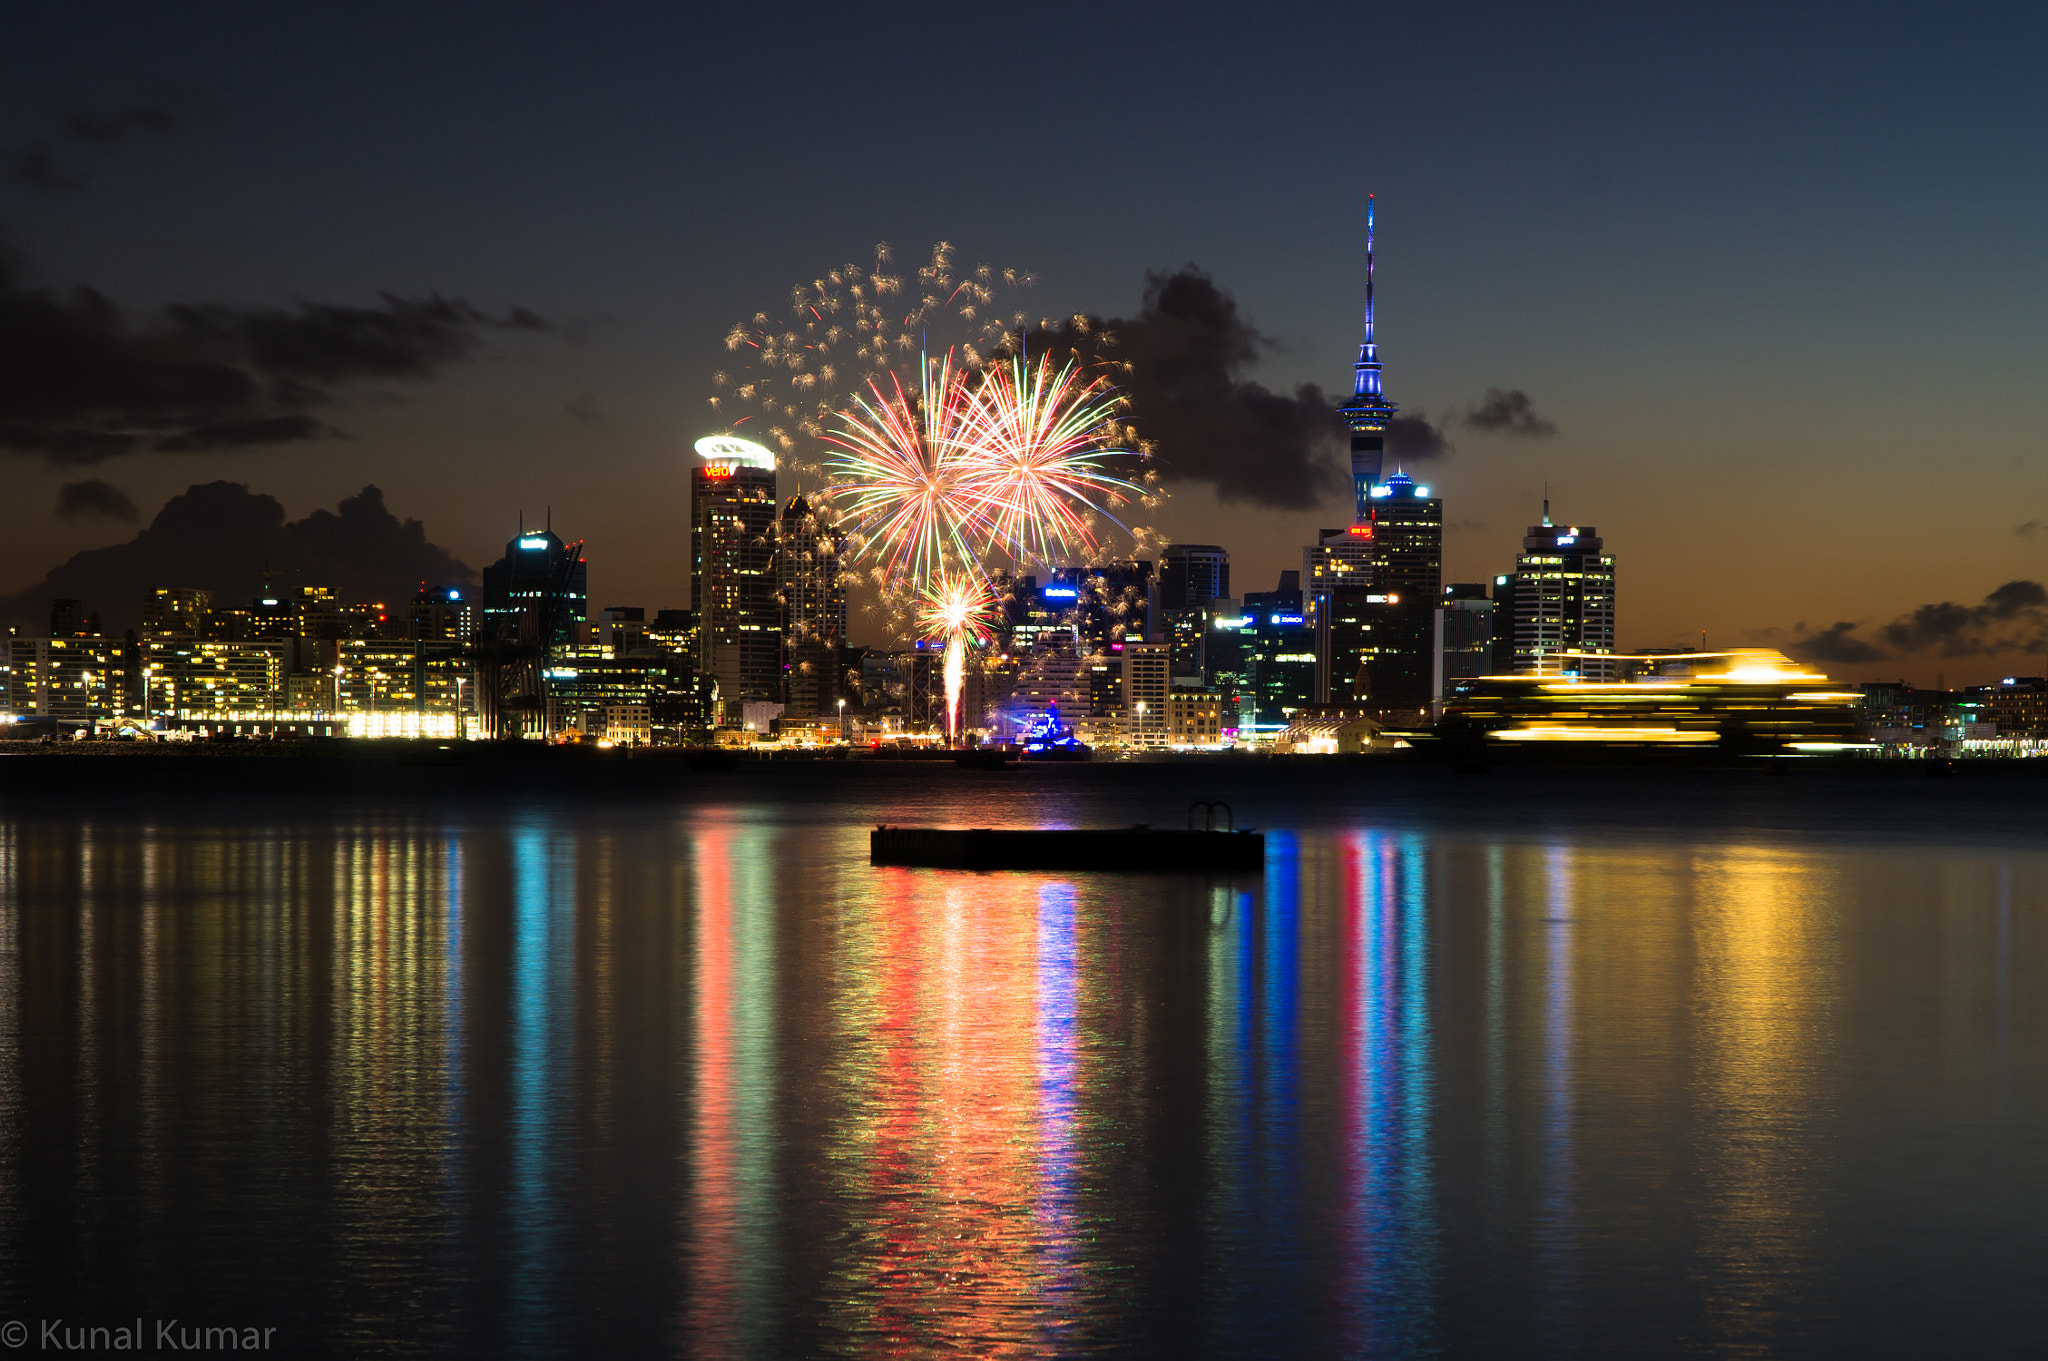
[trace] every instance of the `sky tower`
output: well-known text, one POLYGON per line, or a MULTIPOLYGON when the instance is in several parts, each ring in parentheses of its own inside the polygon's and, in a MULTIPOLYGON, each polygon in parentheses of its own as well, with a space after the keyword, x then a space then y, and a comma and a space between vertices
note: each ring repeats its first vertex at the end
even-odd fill
POLYGON ((1358 522, 1367 521, 1372 489, 1382 481, 1385 433, 1398 408, 1384 397, 1374 326, 1373 264, 1374 198, 1369 194, 1367 210, 1367 280, 1363 339, 1356 364, 1353 397, 1338 409, 1351 432, 1351 461, 1358 522))

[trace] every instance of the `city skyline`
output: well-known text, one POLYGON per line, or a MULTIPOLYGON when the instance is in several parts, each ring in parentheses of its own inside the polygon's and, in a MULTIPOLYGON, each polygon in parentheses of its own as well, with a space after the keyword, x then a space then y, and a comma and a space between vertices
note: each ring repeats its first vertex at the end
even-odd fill
MULTIPOLYGON (((1616 35, 1591 21, 1390 17, 1383 24, 1416 57, 1378 76, 1365 160, 1337 180, 1297 173, 1346 145, 1341 122, 1253 109, 1235 123, 1184 110, 1238 156, 1241 183, 1208 215, 1189 212, 1192 162, 1137 169, 1132 210, 1083 234, 993 208, 1001 185, 964 165, 957 194, 915 201, 885 161, 865 181, 844 143, 781 139, 837 210, 828 223, 788 212, 802 175, 752 184, 745 228, 699 215, 668 250, 650 229, 711 202, 720 172, 764 154, 770 133, 722 119, 698 98, 642 85, 597 112, 566 116, 530 161, 481 160, 439 181, 483 135, 462 119, 410 159, 389 139, 427 87, 407 79, 371 132, 296 117, 287 91, 137 19, 89 89, 24 72, 0 109, 11 166, 0 218, 9 242, 9 319, 82 285, 99 288, 136 326, 162 303, 216 299, 250 327, 322 317, 291 312, 293 299, 409 322, 422 346, 334 380, 312 419, 347 438, 66 462, 45 451, 10 454, 16 493, 0 516, 16 561, 0 593, 26 589, 73 552, 123 541, 188 485, 239 481, 296 520, 376 484, 398 521, 480 570, 519 511, 546 505, 588 542, 601 600, 678 607, 687 601, 688 560, 679 550, 693 440, 717 428, 701 399, 732 320, 773 304, 788 280, 894 241, 914 257, 931 239, 955 239, 966 257, 1014 260, 1038 273, 1032 314, 1140 317, 1146 277, 1194 264, 1235 303, 1238 340, 1263 357, 1233 373, 1285 397, 1303 381, 1337 401, 1365 292, 1365 196, 1378 194, 1376 286, 1389 389, 1456 448, 1407 469, 1444 498, 1444 581, 1484 581, 1509 569, 1546 488, 1567 520, 1598 524, 1625 569, 1619 586, 1619 649, 1696 640, 1805 648, 1844 680, 1944 675, 1952 684, 2041 669, 2038 651, 1982 654, 1975 640, 2038 638, 2048 479, 2036 455, 2045 413, 2030 377, 2043 279, 2024 228, 2035 214, 1997 164, 2026 160, 2043 124, 2031 84, 1997 76, 2039 19, 2001 14, 1968 32, 1911 41, 1876 19, 1848 31, 1810 19, 1769 19, 1772 53, 1736 25, 1634 16, 1616 35), (492 186, 533 192, 570 174, 599 203, 637 202, 646 212, 597 216, 615 237, 556 215, 479 217, 450 197, 492 186), (1915 534, 1955 546, 1942 554, 1902 553, 1880 527, 1913 494, 1915 534), (1876 117, 1911 70, 1915 118, 1876 117), (1425 88, 1462 97, 1447 118, 1419 115, 1425 88), (1525 106, 1533 116, 1511 150, 1489 141, 1525 106), (651 129, 686 131, 667 158, 648 147, 651 129), (1897 397, 1898 356, 1909 353, 1916 401, 1897 397), (442 299, 446 311, 396 311, 378 301, 442 299), (2006 155, 1939 156, 2003 141, 2006 155)), ((1266 589, 1347 501, 1341 448, 1323 457, 1321 483, 1264 492, 1270 504, 1203 459, 1162 449, 1172 496, 1157 523, 1174 540, 1229 548, 1241 590, 1266 589)), ((341 42, 373 68, 414 75, 416 58, 460 47, 453 28, 424 19, 403 56, 360 52, 360 39, 297 20, 251 21, 237 37, 236 58, 341 42)), ((1247 79, 1295 53, 1306 19, 1259 31, 1221 70, 1247 79)), ((471 108, 530 120, 509 79, 465 69, 452 78, 471 108)), ((634 69, 617 37, 575 39, 590 68, 565 86, 634 69)), ((511 67, 527 75, 550 69, 542 28, 501 35, 511 67)), ((1201 24, 1156 37, 1169 52, 1215 56, 1201 24)), ((38 36, 54 51, 87 41, 76 22, 48 16, 38 36)), ((1357 87, 1309 82, 1306 111, 1357 87)), ((1066 182, 1058 165, 1032 160, 1047 189, 1066 182)), ((1107 15, 1110 31, 1145 32, 1135 16, 1107 15)))

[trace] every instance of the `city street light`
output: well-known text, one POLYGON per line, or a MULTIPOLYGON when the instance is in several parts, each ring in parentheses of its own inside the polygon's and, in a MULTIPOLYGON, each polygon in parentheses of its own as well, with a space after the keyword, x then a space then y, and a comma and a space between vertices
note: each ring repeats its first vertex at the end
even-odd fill
POLYGON ((837 700, 839 737, 843 744, 847 739, 845 717, 846 699, 842 696, 837 700))

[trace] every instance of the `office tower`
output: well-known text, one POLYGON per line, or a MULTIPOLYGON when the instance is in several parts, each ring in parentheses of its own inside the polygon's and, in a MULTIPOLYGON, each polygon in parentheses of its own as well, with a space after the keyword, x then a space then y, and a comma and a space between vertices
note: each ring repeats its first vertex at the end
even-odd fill
POLYGON ((1350 588, 1363 589, 1372 582, 1372 527, 1368 518, 1361 517, 1360 521, 1347 528, 1319 530, 1317 545, 1303 548, 1302 584, 1310 602, 1338 590, 1350 588))
POLYGON ((776 523, 776 565, 781 628, 784 641, 784 698, 787 717, 814 717, 833 712, 842 692, 839 680, 839 658, 847 627, 847 599, 840 568, 846 541, 835 524, 816 513, 802 496, 791 497, 776 523))
POLYGON ((1444 586, 1435 611, 1432 690, 1432 701, 1439 704, 1456 689, 1457 682, 1489 674, 1492 669, 1492 649, 1495 626, 1495 601, 1488 597, 1484 583, 1453 583, 1444 586))
POLYGON ((771 452, 757 444, 727 435, 698 440, 696 450, 703 462, 692 470, 692 587, 698 622, 696 670, 711 677, 719 689, 720 719, 737 719, 746 703, 780 702, 782 687, 781 611, 774 559, 774 529, 777 513, 775 460, 771 452))
POLYGON ((1196 607, 1230 595, 1230 572, 1228 554, 1223 548, 1211 545, 1178 544, 1170 546, 1163 552, 1159 567, 1159 605, 1164 611, 1196 607))
POLYGON ((1546 499, 1542 524, 1529 527, 1514 577, 1514 672, 1601 681, 1617 679, 1618 663, 1611 660, 1615 644, 1615 566, 1594 526, 1555 526, 1546 499))
MULTIPOLYGON (((579 545, 567 545, 548 528, 524 531, 507 543, 504 556, 482 571, 482 628, 500 640, 541 642, 550 647, 573 645, 577 640, 580 625, 587 621, 587 564, 579 545), (524 636, 536 629, 538 614, 557 580, 565 584, 550 637, 544 640, 524 636)), ((361 630, 351 625, 345 607, 336 606, 325 588, 304 588, 300 608, 311 636, 359 636, 361 630)))
POLYGON ((1512 573, 1494 576, 1492 597, 1495 605, 1492 618, 1492 633, 1488 674, 1505 676, 1514 673, 1514 640, 1516 621, 1517 579, 1512 573))
POLYGON ((1434 602, 1426 596, 1347 588, 1319 601, 1315 624, 1318 702, 1326 704, 1366 704, 1407 721, 1415 718, 1430 702, 1433 655, 1434 602))
POLYGON ((1343 532, 1325 531, 1322 543, 1306 555, 1311 580, 1308 610, 1316 638, 1318 703, 1365 703, 1410 717, 1430 702, 1433 659, 1433 610, 1441 585, 1442 501, 1399 471, 1369 492, 1361 521, 1343 532))
POLYGON ((1165 550, 1160 561, 1158 585, 1159 633, 1172 649, 1172 674, 1177 677, 1205 677, 1210 669, 1206 654, 1215 602, 1230 598, 1228 554, 1221 547, 1210 545, 1173 545, 1165 550))
POLYGON ((1377 353, 1374 310, 1374 199, 1368 195, 1366 256, 1367 274, 1363 339, 1354 368, 1354 391, 1351 399, 1337 409, 1351 432, 1351 460, 1357 520, 1365 521, 1368 502, 1383 473, 1385 450, 1385 433, 1399 408, 1385 398, 1382 388, 1382 366, 1377 353))
POLYGON ((1365 521, 1368 525, 1373 589, 1434 599, 1441 588, 1442 527, 1442 500, 1429 495, 1429 487, 1417 485, 1403 473, 1397 472, 1372 492, 1365 521))
POLYGON ((143 623, 140 631, 143 637, 169 637, 198 638, 212 607, 210 592, 189 588, 157 588, 145 603, 143 623))
POLYGON ((1295 713, 1316 701, 1317 661, 1314 630, 1305 612, 1299 572, 1283 571, 1276 591, 1254 592, 1245 594, 1243 621, 1238 633, 1247 703, 1241 702, 1236 722, 1241 735, 1252 740, 1269 740, 1285 729, 1295 713))
POLYGON ((1003 616, 997 630, 999 643, 1013 655, 1022 656, 1031 653, 1041 638, 1049 633, 1062 632, 1071 637, 1078 636, 1074 621, 1080 590, 1072 583, 1051 582, 1049 590, 1042 590, 1035 575, 1013 577, 1006 573, 996 573, 992 579, 992 588, 1002 604, 1003 616))

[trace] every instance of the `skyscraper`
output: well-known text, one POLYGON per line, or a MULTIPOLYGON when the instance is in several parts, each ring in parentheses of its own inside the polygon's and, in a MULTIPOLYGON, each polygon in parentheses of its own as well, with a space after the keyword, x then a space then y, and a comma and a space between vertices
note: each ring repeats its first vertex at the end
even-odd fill
POLYGON ((1442 501, 1398 471, 1370 491, 1359 523, 1340 534, 1329 530, 1307 560, 1312 570, 1309 607, 1316 638, 1318 703, 1368 702, 1407 717, 1427 706, 1431 697, 1434 641, 1432 612, 1441 588, 1442 501))
POLYGON ((520 620, 540 608, 558 571, 566 569, 567 586, 551 637, 541 641, 551 648, 575 644, 578 625, 587 620, 587 567, 578 544, 575 562, 566 560, 571 549, 548 528, 523 531, 507 544, 504 557, 482 571, 482 628, 507 641, 521 640, 520 620))
POLYGON ((696 668, 719 685, 719 720, 737 719, 745 702, 780 702, 782 690, 782 630, 774 556, 774 528, 777 512, 775 457, 759 444, 731 436, 713 436, 695 443, 702 464, 692 469, 692 589, 698 624, 696 668))
POLYGON ((1213 603, 1230 598, 1228 553, 1215 545, 1176 544, 1168 547, 1161 555, 1158 584, 1159 622, 1157 631, 1172 647, 1172 675, 1180 677, 1204 677, 1210 672, 1207 654, 1213 603))
POLYGON ((1444 585, 1435 613, 1432 701, 1439 704, 1454 691, 1459 682, 1483 676, 1491 672, 1496 601, 1488 597, 1484 583, 1455 583, 1444 585))
POLYGON ((1363 338, 1354 368, 1354 394, 1338 410, 1351 432, 1351 460, 1357 520, 1365 521, 1371 492, 1381 482, 1385 453, 1385 433, 1399 408, 1385 398, 1382 385, 1382 365, 1377 355, 1374 309, 1374 199, 1369 194, 1367 209, 1367 279, 1363 338))
POLYGON ((1616 680, 1619 664, 1608 660, 1615 648, 1615 578, 1613 557, 1604 555, 1604 544, 1594 527, 1554 525, 1546 499, 1542 524, 1529 527, 1513 579, 1514 639, 1514 671, 1518 674, 1558 675, 1592 681, 1616 680))
POLYGON ((820 516, 801 495, 786 503, 775 526, 775 551, 781 626, 784 643, 784 700, 789 717, 815 717, 832 711, 840 695, 839 659, 847 628, 847 600, 839 565, 846 543, 836 524, 820 516))
POLYGON ((1162 552, 1159 573, 1159 602, 1162 609, 1169 610, 1198 607, 1213 600, 1230 596, 1230 573, 1228 553, 1218 545, 1174 544, 1162 552))

